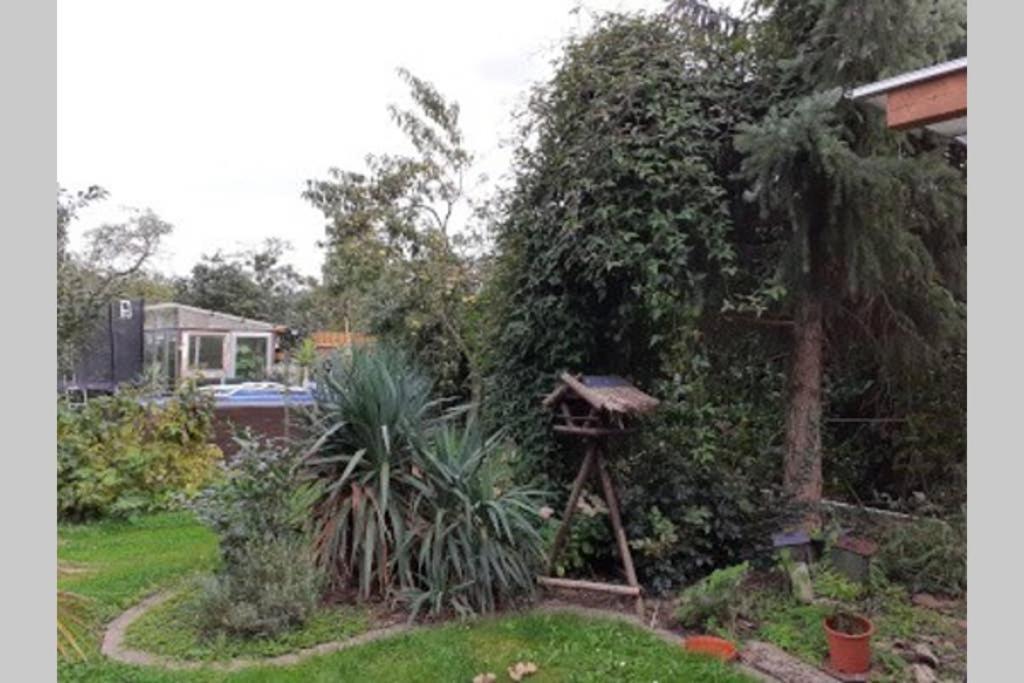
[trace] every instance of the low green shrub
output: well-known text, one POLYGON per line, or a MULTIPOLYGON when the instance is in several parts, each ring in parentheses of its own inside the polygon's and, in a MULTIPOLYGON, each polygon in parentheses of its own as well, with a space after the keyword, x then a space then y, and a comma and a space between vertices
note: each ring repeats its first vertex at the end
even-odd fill
POLYGON ((271 637, 303 625, 316 613, 322 593, 323 577, 313 560, 308 537, 298 536, 291 538, 258 539, 237 547, 231 566, 203 581, 197 606, 200 628, 207 635, 225 634, 250 638, 271 637))
POLYGON ((331 641, 341 640, 365 631, 369 623, 365 612, 352 606, 321 605, 303 627, 289 630, 273 637, 255 638, 232 636, 219 632, 211 637, 203 632, 198 604, 201 597, 200 586, 196 584, 149 610, 129 626, 125 633, 125 644, 129 647, 173 658, 197 661, 221 661, 241 657, 263 658, 283 655, 331 641))
POLYGON ((887 534, 879 554, 880 565, 889 579, 904 585, 912 592, 924 591, 954 596, 961 596, 967 590, 966 557, 966 519, 961 517, 948 523, 933 519, 924 519, 907 524, 893 527, 887 534))
POLYGON ((864 590, 861 585, 845 577, 828 564, 823 562, 812 566, 812 578, 815 595, 843 602, 853 602, 860 598, 864 590))
POLYGON ((701 397, 692 394, 689 400, 664 404, 646 426, 628 454, 611 462, 620 485, 627 536, 634 541, 636 567, 642 583, 656 594, 667 594, 708 574, 711 570, 770 555, 771 535, 786 527, 795 515, 776 482, 764 473, 764 463, 780 457, 765 446, 771 436, 762 432, 763 425, 723 407, 700 402, 701 397))
POLYGON ((828 652, 828 646, 823 624, 824 619, 831 614, 831 610, 826 606, 814 604, 808 605, 799 604, 787 599, 763 601, 759 608, 759 627, 757 637, 773 644, 805 661, 818 665, 823 661, 828 652))
POLYGON ((697 583, 683 590, 680 595, 676 612, 677 619, 684 627, 712 629, 723 627, 728 630, 734 630, 737 616, 745 610, 748 604, 747 593, 740 587, 749 574, 749 563, 741 564, 714 571, 697 583))
POLYGON ((309 528, 309 512, 312 501, 321 493, 317 485, 299 481, 296 472, 297 459, 293 451, 268 441, 244 438, 239 440, 241 448, 222 478, 200 493, 191 504, 198 517, 218 535, 222 560, 221 567, 213 577, 204 582, 197 604, 200 625, 204 633, 248 637, 271 637, 304 624, 316 610, 324 589, 323 573, 315 562, 309 528))
POLYGON ((321 493, 317 487, 307 482, 299 482, 296 473, 297 457, 290 449, 245 435, 237 439, 240 448, 229 464, 222 464, 221 476, 195 496, 190 505, 197 517, 217 535, 224 567, 230 568, 244 560, 250 544, 291 538, 305 533, 309 525, 309 512, 312 501, 321 493))
POLYGON ((125 391, 113 396, 93 398, 78 406, 61 399, 58 405, 57 436, 57 468, 58 518, 64 521, 79 521, 107 516, 125 516, 173 507, 180 498, 193 496, 214 475, 216 463, 224 458, 222 452, 208 441, 212 436, 212 399, 188 384, 160 405, 144 402, 135 392, 125 391))
MULTIPOLYGON (((616 559, 613 540, 607 507, 600 496, 584 491, 578 500, 569 530, 553 566, 553 573, 559 577, 576 574, 604 566, 616 559)), ((563 521, 560 517, 550 516, 543 525, 541 532, 545 541, 546 552, 549 558, 556 533, 563 521)))

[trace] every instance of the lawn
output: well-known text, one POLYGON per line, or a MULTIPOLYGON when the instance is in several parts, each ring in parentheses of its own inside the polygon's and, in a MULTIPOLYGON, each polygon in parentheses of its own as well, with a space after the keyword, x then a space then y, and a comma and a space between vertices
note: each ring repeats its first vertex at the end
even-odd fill
MULTIPOLYGON (((699 681, 730 683, 750 680, 746 676, 715 661, 689 655, 650 634, 618 621, 590 619, 568 614, 526 613, 434 627, 309 660, 288 668, 260 667, 229 674, 209 671, 175 672, 117 664, 99 656, 99 632, 88 642, 89 662, 60 665, 60 680, 145 682, 168 681, 469 681, 478 673, 495 672, 499 681, 507 681, 506 668, 517 661, 534 661, 540 672, 526 680, 535 683, 555 681, 699 681)), ((61 582, 62 587, 90 598, 97 621, 105 622, 149 593, 162 588, 187 585, 183 582, 215 567, 216 540, 185 513, 154 515, 131 522, 109 522, 60 528, 59 558, 77 565, 80 571, 61 582)), ((163 648, 195 657, 214 657, 232 650, 205 649, 206 645, 168 635, 163 648)), ((152 619, 167 624, 177 619, 173 604, 152 619)), ((345 622, 338 625, 340 637, 351 631, 345 622)))

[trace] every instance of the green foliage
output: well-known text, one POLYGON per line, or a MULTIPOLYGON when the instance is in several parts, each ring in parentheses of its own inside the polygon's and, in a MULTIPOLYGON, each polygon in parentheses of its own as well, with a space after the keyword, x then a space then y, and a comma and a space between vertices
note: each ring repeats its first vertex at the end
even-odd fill
POLYGON ((401 353, 387 347, 373 349, 355 349, 351 357, 336 356, 319 374, 314 428, 319 435, 305 461, 306 471, 325 487, 314 509, 318 557, 336 585, 357 587, 360 596, 405 597, 412 601, 414 615, 424 606, 433 612, 451 608, 461 613, 493 610, 498 603, 532 591, 532 570, 542 550, 537 513, 542 493, 513 484, 507 467, 512 455, 497 436, 485 440, 472 421, 462 431, 438 422, 437 403, 430 398, 431 383, 401 353))
POLYGON ((291 450, 266 442, 243 438, 239 440, 241 448, 220 480, 201 492, 192 505, 200 520, 218 535, 222 564, 216 574, 203 582, 201 594, 196 604, 196 617, 203 633, 209 636, 270 637, 301 626, 315 614, 324 586, 324 575, 313 558, 309 527, 309 513, 312 503, 322 493, 317 485, 298 482, 296 474, 296 458, 291 450))
POLYGON ((646 422, 629 453, 616 463, 629 538, 660 538, 658 553, 637 553, 637 569, 647 586, 656 592, 666 592, 678 585, 694 581, 715 569, 765 554, 771 537, 793 517, 793 510, 779 492, 774 464, 779 457, 777 405, 768 402, 779 385, 775 384, 776 370, 772 365, 732 365, 736 353, 723 345, 710 356, 690 351, 690 368, 680 368, 676 381, 662 383, 659 395, 665 398, 658 415, 646 422), (675 541, 651 522, 655 507, 663 521, 672 524, 675 541))
POLYGON ((543 554, 543 542, 538 530, 538 509, 546 497, 543 491, 517 486, 512 480, 509 464, 512 454, 499 434, 485 440, 475 423, 469 422, 462 430, 446 425, 435 432, 418 454, 427 487, 412 504, 420 526, 409 539, 409 550, 416 554, 415 568, 420 588, 412 589, 410 596, 412 619, 425 607, 434 615, 450 607, 462 616, 494 611, 498 606, 533 597, 536 576, 543 554))
POLYGON ((934 519, 925 519, 904 525, 895 526, 887 533, 879 554, 879 561, 889 579, 903 584, 913 591, 925 591, 959 597, 967 590, 967 569, 966 518, 962 517, 948 522, 934 519))
POLYGON ((201 593, 196 605, 196 617, 201 631, 208 635, 222 634, 247 638, 273 637, 288 630, 302 627, 317 612, 323 588, 323 576, 312 556, 309 539, 303 535, 268 539, 253 538, 234 550, 230 563, 201 583, 201 593))
MULTIPOLYGON (((737 125, 734 147, 743 156, 738 176, 747 182, 745 199, 756 201, 762 212, 751 220, 743 242, 771 254, 772 278, 786 293, 769 310, 793 318, 795 336, 792 387, 817 387, 823 379, 822 353, 827 342, 830 357, 842 356, 847 349, 866 342, 884 371, 938 362, 942 353, 963 345, 965 332, 966 168, 948 143, 929 135, 911 136, 889 130, 877 112, 842 95, 851 88, 892 73, 940 62, 965 39, 964 0, 871 0, 854 5, 826 0, 766 0, 758 2, 749 29, 759 59, 751 78, 773 85, 768 111, 755 122, 737 125)), ((821 431, 824 404, 818 391, 791 393, 785 468, 788 486, 810 501, 820 498, 822 468, 821 431)), ((752 283, 756 293, 764 283, 752 283)))
POLYGON ((58 405, 57 456, 58 517, 63 520, 79 520, 109 515, 123 516, 170 507, 182 496, 191 497, 213 476, 216 464, 222 457, 220 450, 208 442, 212 434, 212 400, 186 384, 176 395, 159 405, 145 402, 132 392, 122 392, 114 396, 93 398, 83 405, 74 405, 63 401, 58 405))
POLYGON ((107 191, 96 185, 73 194, 57 185, 57 312, 58 371, 62 373, 69 373, 89 342, 104 307, 112 297, 129 293, 133 285, 145 276, 145 270, 158 250, 162 240, 173 228, 151 211, 130 209, 127 219, 120 223, 104 223, 85 232, 85 248, 75 251, 70 247, 70 231, 80 211, 109 197, 107 191))
POLYGON ((856 601, 861 595, 864 588, 859 584, 850 580, 825 563, 812 566, 812 577, 815 595, 830 599, 848 603, 856 601))
POLYGON ((832 413, 839 415, 854 415, 891 420, 874 422, 829 424, 824 434, 824 446, 829 454, 825 464, 827 495, 919 515, 955 515, 966 502, 966 351, 962 348, 942 356, 937 364, 923 364, 914 371, 901 374, 896 381, 883 381, 876 365, 857 358, 837 358, 831 369, 827 387, 832 413))
MULTIPOLYGON (((121 664, 98 654, 98 642, 89 642, 86 650, 97 653, 87 662, 61 662, 59 680, 80 682, 131 681, 137 683, 238 680, 297 683, 314 680, 399 681, 469 680, 481 671, 501 671, 512 661, 527 660, 539 663, 543 675, 553 680, 628 681, 678 680, 735 683, 751 680, 741 672, 710 658, 691 655, 649 633, 621 621, 562 614, 528 613, 445 625, 312 658, 291 666, 258 666, 234 674, 211 670, 175 671, 121 664)), ((190 572, 208 569, 217 554, 212 534, 185 514, 148 516, 133 523, 109 522, 59 528, 58 558, 86 566, 91 570, 67 577, 67 587, 96 600, 97 613, 107 621, 155 590, 177 583, 190 572)), ((297 645, 320 627, 320 612, 302 629, 280 637, 271 645, 267 640, 243 641, 232 639, 208 641, 198 644, 189 636, 173 629, 146 628, 146 642, 157 648, 171 648, 187 657, 219 659, 230 652, 245 656, 269 655, 294 637, 297 645)), ((159 623, 170 624, 174 607, 153 616, 159 623)), ((127 637, 131 643, 144 634, 131 627, 127 637)), ((338 638, 352 632, 339 623, 338 638)))
POLYGON ((724 132, 747 114, 737 95, 746 87, 732 51, 710 47, 709 31, 662 17, 612 15, 599 19, 593 32, 567 45, 551 81, 534 89, 525 118, 523 142, 517 151, 515 184, 502 200, 502 215, 496 227, 497 252, 492 296, 494 337, 490 349, 492 420, 509 426, 530 456, 539 460, 553 450, 546 418, 536 396, 549 389, 556 372, 568 369, 631 375, 644 387, 661 374, 661 362, 670 342, 688 329, 697 315, 723 296, 727 279, 735 274, 726 160, 733 154, 724 132))
POLYGON ((148 611, 130 625, 125 634, 125 643, 130 647, 173 658, 197 661, 215 661, 243 657, 271 657, 285 654, 326 642, 343 639, 365 631, 367 626, 366 616, 355 609, 343 606, 320 607, 302 627, 282 632, 273 637, 247 638, 231 636, 221 632, 211 637, 204 634, 201 628, 200 612, 197 602, 199 595, 195 590, 186 590, 148 611))
POLYGON ((743 563, 732 567, 716 570, 695 584, 683 590, 679 597, 676 613, 676 617, 684 627, 699 628, 713 628, 719 626, 734 631, 736 618, 747 608, 748 592, 741 587, 749 572, 749 563, 743 563))
POLYGON ((231 572, 248 558, 249 546, 256 542, 267 543, 301 537, 308 526, 309 508, 320 492, 317 486, 298 482, 295 473, 297 458, 292 450, 264 441, 244 436, 238 440, 240 449, 223 468, 222 476, 211 485, 202 490, 190 504, 199 519, 218 536, 224 570, 231 572))
POLYGON ((291 245, 282 240, 271 237, 258 248, 236 253, 225 253, 221 251, 205 255, 193 267, 188 277, 179 279, 176 284, 176 300, 181 303, 249 318, 305 327, 295 314, 300 302, 312 295, 310 288, 314 283, 297 272, 292 265, 282 262, 291 245))
POLYGON ((367 155, 365 172, 330 168, 327 180, 309 180, 304 195, 327 219, 326 261, 323 270, 326 289, 344 303, 346 314, 371 333, 409 351, 437 380, 439 389, 447 395, 470 396, 479 403, 482 387, 471 328, 480 267, 473 249, 479 241, 472 227, 478 212, 469 192, 467 177, 474 161, 465 147, 458 103, 448 102, 432 84, 400 68, 399 75, 409 87, 413 108, 389 107, 390 116, 412 146, 412 155, 367 155))
POLYGON ((757 633, 759 637, 808 662, 818 665, 824 660, 828 653, 828 646, 822 621, 831 614, 829 607, 818 605, 804 605, 777 598, 771 598, 761 601, 758 607, 761 624, 757 633))
POLYGON ((409 587, 412 583, 411 553, 395 551, 406 544, 407 524, 405 507, 411 502, 410 492, 421 490, 425 485, 413 472, 415 450, 437 405, 430 399, 431 382, 409 363, 405 355, 387 346, 371 350, 356 348, 349 359, 337 354, 318 372, 313 432, 319 435, 306 462, 306 470, 326 487, 313 512, 318 558, 335 584, 355 583, 364 599, 372 593, 386 594, 395 587, 409 587))
MULTIPOLYGON (((616 559, 613 549, 614 545, 607 508, 603 500, 599 496, 584 490, 577 502, 572 524, 553 567, 554 575, 561 577, 590 570, 605 565, 616 559)), ((542 529, 548 554, 562 520, 552 515, 547 520, 542 529)))
MULTIPOLYGON (((87 609, 88 605, 87 599, 75 592, 57 589, 57 651, 61 658, 78 658, 83 660, 87 658, 79 642, 82 638, 82 631, 88 632, 89 628, 87 609)), ((58 580, 73 573, 76 569, 65 563, 58 562, 58 580)))

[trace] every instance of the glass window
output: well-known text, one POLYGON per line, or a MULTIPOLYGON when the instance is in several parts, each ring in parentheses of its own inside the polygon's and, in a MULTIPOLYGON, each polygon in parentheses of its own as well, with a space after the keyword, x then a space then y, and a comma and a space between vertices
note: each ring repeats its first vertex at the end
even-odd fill
POLYGON ((224 335, 190 335, 188 351, 190 370, 203 370, 222 371, 224 366, 223 345, 224 335))
POLYGON ((236 337, 235 377, 250 380, 260 380, 266 378, 266 362, 268 346, 268 339, 264 337, 236 337))

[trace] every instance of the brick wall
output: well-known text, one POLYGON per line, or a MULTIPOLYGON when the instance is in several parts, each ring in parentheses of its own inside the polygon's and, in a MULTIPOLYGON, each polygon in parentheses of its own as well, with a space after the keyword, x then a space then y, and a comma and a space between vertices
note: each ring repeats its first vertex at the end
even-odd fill
POLYGON ((238 445, 231 439, 235 428, 241 429, 247 427, 255 434, 269 438, 301 437, 301 424, 295 413, 300 409, 292 408, 288 411, 282 406, 246 406, 226 407, 220 406, 214 409, 214 436, 213 441, 228 457, 238 451, 238 445))

